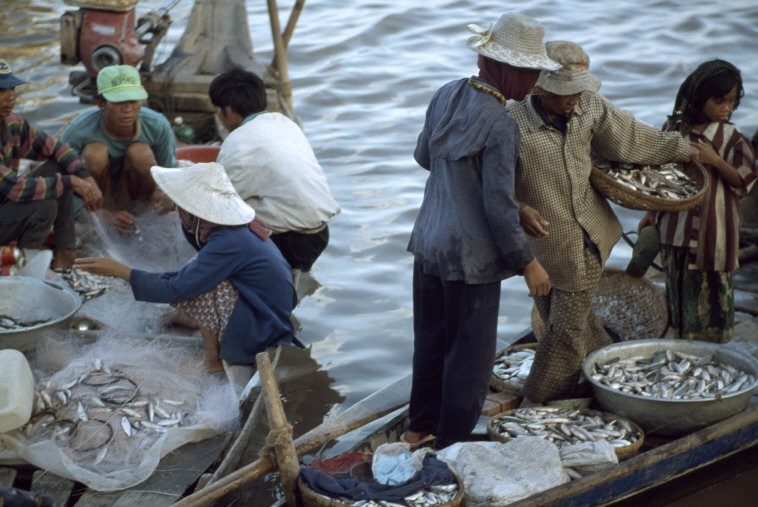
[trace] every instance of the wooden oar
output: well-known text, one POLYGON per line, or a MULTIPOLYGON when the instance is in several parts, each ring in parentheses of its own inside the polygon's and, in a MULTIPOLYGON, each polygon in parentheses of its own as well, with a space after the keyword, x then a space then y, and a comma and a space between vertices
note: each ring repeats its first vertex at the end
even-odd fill
MULTIPOLYGON (((410 396, 411 375, 408 375, 365 398, 340 414, 330 417, 320 425, 296 439, 294 445, 299 456, 315 451, 325 443, 384 416, 407 404, 410 396)), ((208 505, 213 501, 276 469, 275 463, 267 457, 262 457, 257 460, 180 500, 173 505, 183 507, 199 507, 208 505)))

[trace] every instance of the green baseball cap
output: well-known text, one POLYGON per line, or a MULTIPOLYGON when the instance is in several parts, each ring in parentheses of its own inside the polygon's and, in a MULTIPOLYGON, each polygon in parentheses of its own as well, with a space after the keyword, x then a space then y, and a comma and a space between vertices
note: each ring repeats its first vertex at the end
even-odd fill
POLYGON ((147 99, 148 95, 141 83, 141 79, 139 73, 136 68, 128 65, 115 65, 106 67, 100 70, 97 76, 97 84, 98 94, 102 96, 109 102, 121 102, 147 99))

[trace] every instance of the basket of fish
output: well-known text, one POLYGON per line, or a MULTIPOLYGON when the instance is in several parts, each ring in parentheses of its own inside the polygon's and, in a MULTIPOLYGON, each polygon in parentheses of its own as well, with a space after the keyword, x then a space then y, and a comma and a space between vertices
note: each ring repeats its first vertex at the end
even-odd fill
MULTIPOLYGON (((377 498, 367 498, 355 499, 329 496, 310 487, 301 476, 298 480, 298 488, 304 507, 378 507, 382 506, 431 507, 458 507, 463 504, 464 494, 463 482, 458 475, 451 471, 456 483, 429 485, 418 490, 401 493, 397 490, 387 495, 380 494, 381 488, 374 489, 379 493, 373 495, 369 494, 370 488, 361 488, 364 497, 373 496, 377 498), (394 500, 379 499, 383 496, 394 500)), ((391 491, 392 486, 387 486, 386 490, 391 491)), ((355 484, 358 479, 353 479, 352 484, 355 484)), ((357 485, 353 490, 358 490, 357 485)), ((397 487, 402 488, 403 484, 397 487)))
POLYGON ((2 276, 0 280, 0 349, 10 348, 24 351, 33 349, 45 331, 57 329, 67 329, 82 303, 80 297, 74 293, 48 281, 32 277, 12 276, 2 276))
POLYGON ((523 407, 493 416, 488 422, 487 431, 492 440, 504 442, 523 436, 537 436, 552 442, 559 447, 584 442, 604 440, 609 442, 620 461, 636 454, 644 441, 644 432, 637 424, 617 415, 589 409, 580 409, 545 406, 543 407, 523 407))
POLYGON ((648 433, 677 436, 701 429, 740 412, 746 408, 758 381, 758 362, 750 356, 719 344, 693 340, 654 339, 617 343, 603 347, 589 354, 583 362, 583 374, 591 384, 595 398, 604 410, 621 415, 637 423, 648 433))
POLYGON ((602 161, 596 159, 591 170, 590 181, 594 187, 600 194, 619 205, 626 208, 645 211, 676 212, 684 211, 699 205, 704 196, 708 181, 708 176, 703 166, 699 164, 668 163, 659 166, 641 165, 602 161))
POLYGON ((534 359, 537 343, 528 343, 509 346, 497 353, 494 363, 490 383, 490 385, 493 390, 510 394, 521 396, 521 391, 528 376, 534 359))

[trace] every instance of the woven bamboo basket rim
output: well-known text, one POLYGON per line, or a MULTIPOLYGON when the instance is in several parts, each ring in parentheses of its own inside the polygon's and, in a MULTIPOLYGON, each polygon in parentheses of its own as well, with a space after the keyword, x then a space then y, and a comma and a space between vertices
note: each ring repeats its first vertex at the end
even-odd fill
POLYGON ((682 170, 693 182, 699 190, 695 195, 681 199, 667 199, 659 197, 646 195, 641 192, 633 190, 619 183, 593 164, 590 175, 590 182, 598 192, 606 198, 625 208, 644 211, 677 212, 689 210, 700 204, 703 200, 708 183, 708 175, 704 167, 700 164, 684 164, 682 170))
MULTIPOLYGON (((334 498, 318 493, 306 485, 301 478, 298 478, 298 488, 300 492, 304 507, 351 507, 356 500, 347 500, 334 498)), ((458 488, 456 495, 453 499, 448 502, 437 504, 433 507, 458 507, 462 505, 465 493, 463 481, 455 471, 450 468, 451 472, 455 478, 458 488)))
MULTIPOLYGON (((518 396, 522 395, 521 390, 523 386, 505 381, 496 375, 493 370, 491 374, 490 383, 491 388, 496 391, 518 396)), ((525 343, 523 344, 517 344, 508 346, 497 353, 495 360, 511 352, 526 349, 536 349, 538 343, 525 343)))
MULTIPOLYGON (((607 412, 600 411, 592 409, 579 409, 580 413, 592 416, 597 415, 601 415, 606 418, 610 417, 618 420, 622 420, 631 426, 638 438, 629 445, 621 447, 613 447, 615 454, 620 461, 628 458, 636 454, 639 450, 644 442, 645 434, 641 427, 634 422, 626 418, 607 412)), ((495 415, 490 418, 487 424, 487 432, 490 439, 496 441, 507 442, 513 439, 506 437, 496 431, 493 427, 499 418, 509 415, 511 415, 520 410, 519 408, 506 411, 495 415)))
MULTIPOLYGON (((597 293, 593 299, 593 309, 603 325, 618 333, 622 340, 657 338, 664 335, 668 324, 668 311, 665 296, 650 280, 629 275, 623 270, 606 267, 598 285, 597 293)), ((541 339, 545 332, 544 323, 536 307, 533 304, 531 315, 532 329, 537 340, 541 339)))

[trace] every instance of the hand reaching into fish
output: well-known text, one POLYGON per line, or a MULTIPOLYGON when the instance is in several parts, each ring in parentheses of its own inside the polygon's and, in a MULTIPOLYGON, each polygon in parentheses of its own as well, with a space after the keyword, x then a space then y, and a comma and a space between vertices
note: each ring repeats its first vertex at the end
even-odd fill
POLYGON ((77 258, 74 263, 74 268, 78 269, 102 276, 111 276, 120 278, 128 282, 130 279, 132 269, 128 266, 109 258, 77 258))
POLYGON ((520 222, 526 233, 533 236, 541 237, 545 237, 549 235, 547 228, 549 226, 549 222, 541 216, 537 210, 527 205, 523 205, 519 210, 519 214, 520 222))

